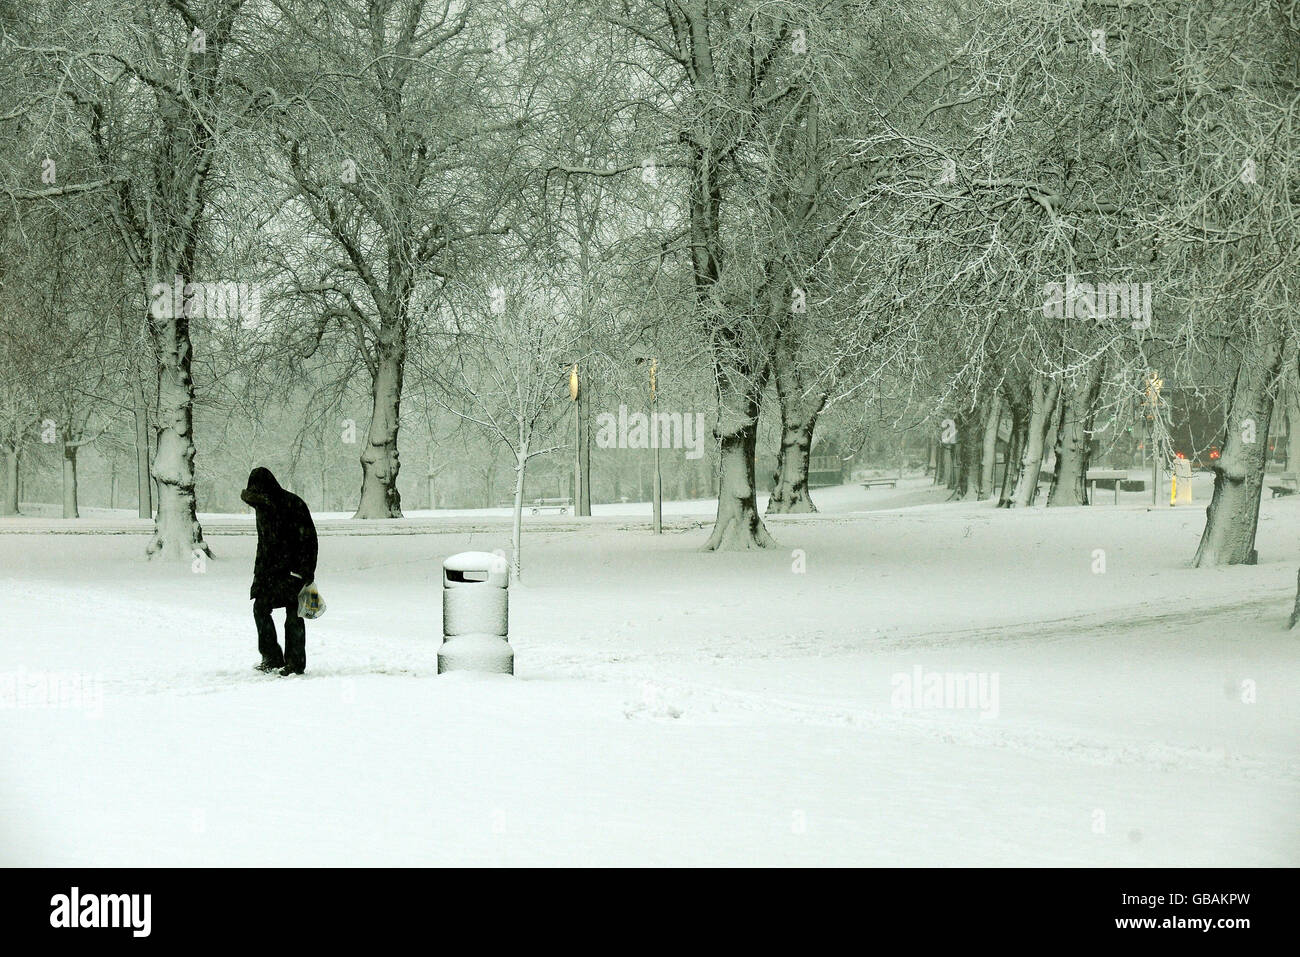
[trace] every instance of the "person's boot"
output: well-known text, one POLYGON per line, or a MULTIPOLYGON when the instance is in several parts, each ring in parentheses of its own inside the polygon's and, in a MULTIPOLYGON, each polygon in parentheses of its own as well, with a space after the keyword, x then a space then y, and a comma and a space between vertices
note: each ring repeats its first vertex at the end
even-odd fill
POLYGON ((256 671, 264 673, 269 673, 277 670, 283 667, 283 662, 277 662, 264 657, 259 664, 254 667, 256 671))
POLYGON ((290 610, 287 614, 285 625, 284 669, 280 672, 283 677, 292 674, 303 674, 306 666, 305 631, 305 624, 302 618, 298 617, 290 610))

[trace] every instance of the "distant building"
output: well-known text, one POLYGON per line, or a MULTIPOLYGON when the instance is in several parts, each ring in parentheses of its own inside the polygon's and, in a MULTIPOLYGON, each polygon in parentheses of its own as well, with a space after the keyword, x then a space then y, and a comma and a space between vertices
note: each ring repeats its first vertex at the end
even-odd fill
POLYGON ((811 450, 808 479, 809 488, 825 487, 845 484, 848 480, 848 472, 847 463, 843 460, 841 446, 832 437, 815 442, 811 450))

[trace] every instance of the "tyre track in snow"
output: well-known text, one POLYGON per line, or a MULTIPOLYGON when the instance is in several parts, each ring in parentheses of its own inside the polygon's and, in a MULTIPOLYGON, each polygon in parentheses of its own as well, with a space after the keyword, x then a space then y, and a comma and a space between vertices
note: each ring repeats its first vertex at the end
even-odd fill
POLYGON ((1064 759, 1099 766, 1137 765, 1164 771, 1191 770, 1235 775, 1300 787, 1300 761, 1230 752, 1225 748, 1208 748, 1157 741, 1141 742, 1108 740, 1097 736, 1085 736, 1062 729, 1011 728, 1000 724, 958 723, 918 711, 872 710, 846 703, 802 700, 717 686, 673 681, 665 690, 686 692, 686 696, 674 695, 661 707, 632 708, 627 716, 676 721, 698 709, 718 710, 718 706, 769 720, 775 718, 813 726, 847 728, 894 737, 902 735, 963 747, 997 748, 1046 759, 1064 759))
MULTIPOLYGON (((529 663, 545 674, 640 686, 641 698, 631 697, 624 712, 629 719, 660 721, 753 722, 770 721, 859 730, 866 733, 909 736, 957 746, 1003 749, 1046 759, 1065 759, 1098 766, 1134 765, 1159 770, 1194 770, 1300 786, 1300 760, 1158 741, 1115 740, 1096 735, 1082 735, 1066 727, 1042 728, 1012 727, 1005 723, 955 720, 946 712, 865 707, 855 702, 807 695, 749 690, 723 684, 668 677, 656 664, 681 665, 681 650, 620 654, 616 660, 600 662, 587 655, 564 653, 549 656, 539 647, 529 663)), ((1216 618, 1239 618, 1243 612, 1276 610, 1279 600, 1292 598, 1289 591, 1273 596, 1256 596, 1231 604, 1189 609, 1158 606, 1141 615, 1125 609, 1044 621, 869 638, 829 645, 817 640, 804 645, 801 650, 819 652, 821 657, 837 657, 883 651, 968 647, 1006 642, 1086 640, 1089 636, 1113 640, 1117 634, 1191 622, 1202 625, 1216 618)), ((702 656, 717 664, 748 657, 732 644, 724 656, 701 649, 702 656)), ((798 653, 761 656, 772 658, 807 658, 798 653)))
POLYGON ((1062 727, 1035 729, 977 721, 954 721, 943 711, 873 709, 847 702, 743 690, 716 684, 641 675, 619 677, 588 675, 594 680, 635 681, 655 689, 657 699, 652 702, 630 700, 624 714, 629 718, 654 721, 695 720, 716 721, 745 715, 761 721, 855 730, 894 737, 903 736, 962 747, 996 748, 1047 759, 1063 759, 1099 766, 1137 765, 1163 771, 1192 770, 1232 775, 1300 787, 1300 761, 1212 748, 1158 741, 1119 741, 1079 734, 1062 727))
MULTIPOLYGON (((1276 613, 1277 631, 1283 633, 1295 592, 1290 589, 1261 589, 1259 593, 1230 604, 1208 602, 1189 608, 1186 602, 1151 602, 1052 619, 1031 619, 963 628, 908 632, 896 627, 857 632, 850 636, 822 631, 807 633, 765 633, 748 638, 729 635, 711 642, 706 639, 655 651, 618 650, 616 660, 607 663, 668 661, 676 662, 695 657, 721 662, 729 659, 835 657, 884 651, 942 649, 952 647, 977 647, 1008 643, 1042 643, 1085 639, 1118 630, 1135 630, 1154 626, 1204 622, 1209 618, 1238 616, 1252 610, 1276 613)), ((549 667, 579 666, 585 662, 599 662, 595 652, 579 650, 571 643, 530 648, 549 667)))

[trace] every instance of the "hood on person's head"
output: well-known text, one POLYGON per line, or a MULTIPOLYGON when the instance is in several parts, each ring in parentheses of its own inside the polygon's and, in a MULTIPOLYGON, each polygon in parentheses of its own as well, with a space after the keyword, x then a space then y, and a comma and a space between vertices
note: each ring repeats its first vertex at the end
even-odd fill
POLYGON ((241 499, 246 503, 254 507, 269 505, 283 490, 269 469, 262 467, 256 467, 250 473, 246 489, 241 494, 241 499))

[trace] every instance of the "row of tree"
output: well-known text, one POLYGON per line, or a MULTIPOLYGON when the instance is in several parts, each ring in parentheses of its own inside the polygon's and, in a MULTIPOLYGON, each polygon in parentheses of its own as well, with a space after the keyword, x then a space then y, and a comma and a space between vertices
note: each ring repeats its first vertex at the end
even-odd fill
POLYGON ((358 518, 398 517, 399 435, 412 397, 509 450, 520 504, 529 461, 573 444, 564 414, 571 369, 641 393, 651 358, 690 394, 713 392, 718 508, 710 549, 760 548, 772 542, 756 504, 755 458, 763 400, 775 398, 780 423, 771 513, 809 510, 808 461, 819 421, 834 414, 851 433, 887 402, 897 414, 953 423, 965 488, 987 489, 998 432, 1009 429, 1014 474, 1003 482, 1004 505, 1032 505, 1045 455, 1055 459, 1048 505, 1083 504, 1091 439, 1118 416, 1143 414, 1152 447, 1169 456, 1162 383, 1223 388, 1227 426, 1199 562, 1249 562, 1277 383, 1294 363, 1297 177, 1293 165, 1300 40, 1295 0, 911 0, 873 7, 848 0, 535 0, 94 0, 60 5, 2 2, 0 183, 5 191, 0 282, 5 312, 0 428, 15 508, 17 455, 43 417, 57 422, 72 460, 110 408, 131 417, 157 489, 152 553, 185 558, 206 547, 196 515, 196 411, 206 402, 263 413, 304 395, 303 430, 321 432, 362 382, 372 414, 361 430, 358 518))

